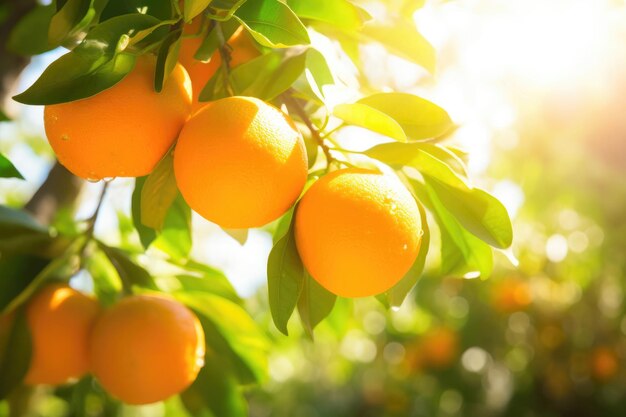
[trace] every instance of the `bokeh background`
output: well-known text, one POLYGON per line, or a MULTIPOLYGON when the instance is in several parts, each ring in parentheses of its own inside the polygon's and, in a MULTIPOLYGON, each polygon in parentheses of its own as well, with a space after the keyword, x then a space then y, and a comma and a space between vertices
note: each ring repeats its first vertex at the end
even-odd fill
MULTIPOLYGON (((495 254, 496 268, 488 280, 440 276, 436 249, 430 252, 425 274, 400 309, 388 311, 374 299, 338 300, 330 317, 317 328, 314 343, 306 337, 295 319, 288 338, 273 328, 267 302, 265 266, 272 243, 269 232, 253 230, 243 246, 213 225, 195 216, 193 257, 224 270, 272 341, 269 369, 270 378, 264 385, 247 390, 251 417, 404 416, 622 416, 626 414, 626 321, 624 298, 626 272, 626 3, 622 0, 430 0, 413 15, 419 29, 438 51, 437 73, 434 77, 412 64, 387 54, 381 46, 367 45, 362 50, 370 83, 382 90, 403 90, 427 97, 448 110, 459 128, 449 140, 466 151, 471 180, 502 200, 514 222, 515 239, 511 250, 495 254)), ((0 203, 20 207, 44 179, 54 160, 43 133, 41 109, 12 104, 13 123, 0 123, 0 147, 27 179, 0 181, 0 203)), ((129 225, 132 180, 113 180, 95 234, 113 244, 136 239, 129 225)), ((61 51, 53 51, 35 59, 23 75, 18 90, 26 88, 61 51)), ((101 184, 88 184, 83 193, 78 218, 91 215, 101 184)), ((345 147, 356 148, 369 142, 364 130, 344 129, 337 138, 345 147)), ((63 415, 68 404, 52 396, 42 406, 41 415, 63 415)), ((166 416, 167 410, 161 405, 126 409, 125 415, 166 416)), ((384 11, 373 1, 362 4, 373 14, 384 11)), ((88 287, 89 281, 78 276, 73 283, 88 287)))

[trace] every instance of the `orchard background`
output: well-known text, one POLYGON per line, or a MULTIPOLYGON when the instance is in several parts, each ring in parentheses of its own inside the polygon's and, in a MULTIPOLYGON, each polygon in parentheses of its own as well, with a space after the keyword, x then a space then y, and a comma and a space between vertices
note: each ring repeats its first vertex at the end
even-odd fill
POLYGON ((0 5, 0 97, 3 101, 0 132, 0 415, 79 416, 533 416, 622 416, 626 408, 626 326, 623 303, 626 237, 626 158, 624 106, 626 55, 623 48, 626 8, 623 1, 427 1, 241 1, 71 0, 40 4, 33 1, 11 0, 0 5), (292 271, 298 253, 288 249, 288 262, 276 262, 271 249, 290 231, 291 212, 259 229, 225 230, 195 214, 179 195, 168 163, 160 163, 150 176, 91 182, 73 176, 56 162, 43 130, 41 105, 82 99, 107 88, 124 77, 140 54, 156 55, 155 87, 158 91, 181 55, 181 43, 195 36, 201 40, 195 59, 235 58, 237 49, 223 44, 240 24, 253 40, 254 51, 234 68, 221 64, 199 94, 202 102, 235 94, 259 97, 288 112, 305 138, 309 159, 309 181, 345 165, 375 166, 399 175, 424 207, 422 247, 416 265, 399 284, 378 297, 338 298, 292 271), (42 285, 60 280, 110 306, 126 294, 155 291, 172 295, 196 312, 206 337, 205 364, 194 383, 179 395, 149 405, 131 406, 113 398, 91 375, 57 386, 23 384, 31 355, 31 340, 23 308, 42 285), (198 33, 184 29, 206 16, 198 33), (109 65, 121 56, 129 65, 109 65))

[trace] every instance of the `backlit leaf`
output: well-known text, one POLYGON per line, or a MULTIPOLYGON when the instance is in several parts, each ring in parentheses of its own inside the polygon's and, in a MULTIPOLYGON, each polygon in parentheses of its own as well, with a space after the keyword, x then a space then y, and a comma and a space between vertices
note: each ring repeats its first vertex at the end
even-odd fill
POLYGON ((390 307, 397 307, 401 306, 404 300, 411 290, 416 284, 424 269, 426 258, 430 248, 430 230, 428 224, 425 210, 422 204, 418 203, 422 226, 423 234, 421 238, 419 253, 411 268, 399 282, 387 292, 387 296, 390 307))
POLYGON ((436 52, 430 43, 420 34, 412 21, 399 21, 397 20, 390 24, 382 24, 376 21, 366 23, 362 29, 361 33, 371 39, 381 43, 392 53, 415 63, 423 67, 431 74, 435 72, 436 60, 436 52))
POLYGON ((286 234, 276 242, 269 255, 267 271, 269 300, 272 317, 277 329, 286 335, 288 334, 287 323, 295 308, 301 293, 306 275, 306 272, 297 250, 295 242, 295 237, 292 223, 286 234))
POLYGON ((404 131, 409 138, 418 140, 440 136, 453 127, 453 123, 445 110, 437 105, 429 101, 415 95, 404 93, 378 93, 360 99, 358 103, 365 104, 386 114, 392 118, 401 125, 404 131))
POLYGON ((141 198, 140 202, 141 216, 141 224, 157 230, 161 230, 167 214, 178 193, 178 189, 175 180, 173 168, 173 157, 171 152, 168 152, 161 160, 146 179, 141 190, 141 198))
POLYGON ((365 10, 357 6, 346 0, 318 0, 314 1, 306 0, 288 0, 287 3, 296 14, 302 18, 320 21, 330 24, 345 30, 355 30, 361 27, 363 23, 371 18, 365 10))
POLYGON ((75 49, 61 57, 48 66, 34 84, 22 93, 14 97, 15 100, 25 104, 41 105, 67 102, 84 98, 94 95, 112 86, 121 80, 134 67, 136 56, 122 51, 129 40, 129 36, 136 31, 151 27, 159 22, 153 17, 141 14, 129 14, 112 18, 94 27, 82 42, 75 49))
POLYGON ((356 103, 350 104, 341 104, 336 106, 333 111, 333 115, 343 120, 349 124, 365 128, 372 131, 392 138, 402 142, 406 142, 406 135, 401 127, 393 118, 378 110, 365 104, 356 103))
POLYGON ((323 287, 313 278, 307 273, 304 281, 302 290, 297 305, 300 318, 304 328, 308 335, 313 339, 313 331, 316 326, 330 314, 334 306, 337 296, 330 292, 323 287))
POLYGON ((285 4, 277 0, 248 0, 236 11, 234 15, 260 44, 270 47, 277 48, 309 44, 310 40, 306 29, 293 11, 285 4))

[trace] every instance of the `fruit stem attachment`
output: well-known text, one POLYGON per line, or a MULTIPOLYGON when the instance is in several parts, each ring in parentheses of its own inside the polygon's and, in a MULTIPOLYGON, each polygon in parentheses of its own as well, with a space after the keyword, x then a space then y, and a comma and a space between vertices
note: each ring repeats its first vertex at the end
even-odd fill
POLYGON ((337 161, 332 155, 329 147, 325 143, 318 130, 313 124, 301 104, 287 92, 282 95, 285 104, 297 114, 306 126, 315 140, 322 149, 327 161, 327 170, 331 163, 337 161))
POLYGON ((106 194, 107 189, 109 185, 109 181, 104 181, 103 187, 101 191, 100 195, 98 199, 97 205, 91 217, 86 220, 87 224, 87 228, 85 232, 86 237, 89 239, 93 237, 96 222, 106 194))
POLYGON ((224 35, 221 25, 217 21, 214 28, 219 42, 219 51, 221 59, 221 63, 223 71, 223 79, 224 87, 229 96, 234 96, 235 94, 234 90, 230 82, 230 75, 231 67, 230 69, 231 55, 231 47, 227 44, 227 40, 224 35))

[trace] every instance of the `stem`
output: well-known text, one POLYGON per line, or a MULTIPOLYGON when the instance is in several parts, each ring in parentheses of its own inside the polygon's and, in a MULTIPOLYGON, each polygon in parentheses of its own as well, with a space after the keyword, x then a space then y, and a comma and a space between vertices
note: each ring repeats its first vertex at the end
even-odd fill
POLYGON ((218 22, 215 26, 216 33, 220 45, 218 50, 220 54, 221 60, 221 65, 223 70, 224 76, 223 81, 226 92, 231 96, 235 96, 234 90, 230 82, 230 74, 231 70, 230 66, 231 58, 231 47, 227 43, 227 41, 224 36, 221 25, 218 22))
POLYGON ((95 226, 100 210, 102 206, 107 189, 110 184, 108 182, 104 182, 104 184, 99 197, 97 205, 91 217, 87 219, 87 224, 88 226, 85 232, 85 234, 90 240, 93 236, 95 226))
POLYGON ((85 260, 83 259, 92 251, 88 251, 89 244, 94 240, 94 235, 95 225, 102 206, 109 183, 105 181, 98 200, 97 205, 91 217, 86 220, 87 228, 84 233, 84 241, 78 251, 80 258, 80 262, 82 268, 85 260))
POLYGON ((312 136, 318 144, 322 149, 327 161, 327 170, 332 162, 337 161, 332 155, 329 147, 325 143, 319 132, 315 127, 303 108, 300 103, 289 94, 285 92, 282 96, 284 100, 285 104, 296 112, 300 118, 308 128, 312 136))
POLYGON ((323 133, 325 134, 321 135, 322 139, 324 139, 329 138, 330 140, 329 136, 338 131, 346 126, 346 124, 342 123, 341 124, 330 130, 323 133))

